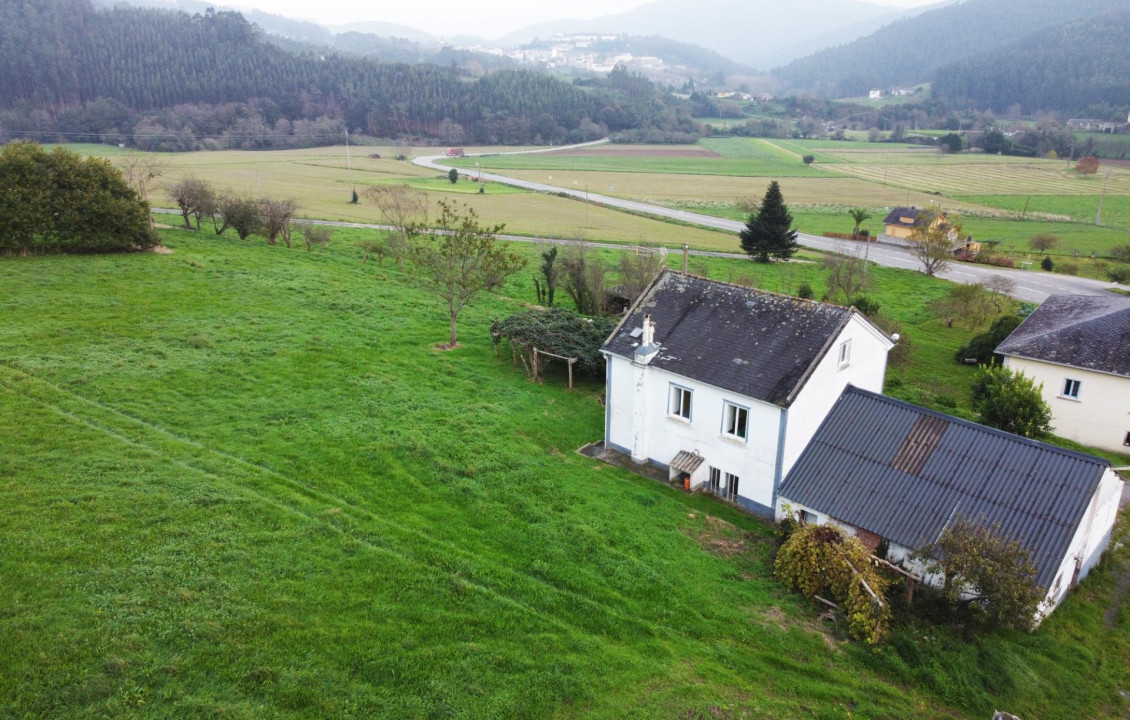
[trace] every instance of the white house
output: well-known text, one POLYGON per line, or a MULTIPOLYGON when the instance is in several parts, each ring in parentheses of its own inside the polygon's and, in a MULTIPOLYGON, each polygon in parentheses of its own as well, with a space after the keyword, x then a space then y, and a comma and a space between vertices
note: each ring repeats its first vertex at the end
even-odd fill
POLYGON ((1098 296, 1056 295, 1050 297, 995 350, 1004 357, 1004 365, 1025 374, 1043 387, 1044 398, 1051 409, 1054 433, 1089 446, 1117 452, 1130 452, 1130 299, 1111 294, 1098 296))
POLYGON ((605 446, 627 454, 637 463, 650 463, 669 470, 671 480, 682 480, 689 489, 704 488, 753 512, 772 516, 778 486, 847 384, 880 391, 884 381, 887 354, 894 341, 854 309, 819 303, 668 271, 662 272, 631 309, 603 346, 607 371, 605 446))
MULTIPOLYGON (((935 542, 955 519, 962 518, 999 527, 1002 534, 1027 548, 1037 572, 1036 581, 1046 594, 1037 621, 1055 609, 1067 593, 1099 560, 1110 541, 1123 485, 1106 460, 1038 442, 851 387, 846 389, 783 482, 775 504, 778 520, 791 510, 802 522, 831 523, 860 538, 873 552, 885 539, 889 561, 906 561, 910 570, 924 575, 924 565, 907 559, 912 552, 935 542)), ((940 583, 941 577, 925 575, 926 582, 940 583)))

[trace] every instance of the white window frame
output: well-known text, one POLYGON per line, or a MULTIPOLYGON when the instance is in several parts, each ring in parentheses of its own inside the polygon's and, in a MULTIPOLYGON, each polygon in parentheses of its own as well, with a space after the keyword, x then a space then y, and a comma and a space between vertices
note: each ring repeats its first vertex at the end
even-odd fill
POLYGON ((723 498, 731 502, 736 502, 740 481, 740 477, 728 472, 723 473, 725 481, 725 485, 723 491, 723 498))
POLYGON ((721 496, 721 480, 722 474, 720 469, 712 466, 709 469, 709 477, 708 486, 710 493, 716 496, 721 496))
POLYGON ((1060 396, 1062 398, 1074 400, 1079 400, 1079 395, 1081 387, 1081 381, 1073 378, 1065 378, 1064 384, 1060 396))
POLYGON ((849 367, 851 363, 851 347, 852 341, 850 337, 842 342, 839 346, 838 367, 842 369, 849 367))
POLYGON ((722 424, 722 436, 744 442, 748 441, 749 425, 749 408, 729 401, 724 401, 722 424), (742 433, 738 433, 736 425, 739 414, 744 414, 744 425, 742 433), (730 432, 729 427, 735 424, 735 432, 730 432))
POLYGON ((672 383, 670 383, 668 405, 668 417, 675 419, 691 423, 693 411, 693 390, 689 388, 672 383), (685 406, 686 415, 682 414, 685 406))

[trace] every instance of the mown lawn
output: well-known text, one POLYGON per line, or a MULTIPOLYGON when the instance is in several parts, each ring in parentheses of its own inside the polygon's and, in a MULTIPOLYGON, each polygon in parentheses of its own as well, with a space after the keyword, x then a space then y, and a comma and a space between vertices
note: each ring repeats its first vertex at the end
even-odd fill
POLYGON ((1127 709, 1115 690, 1130 684, 1126 613, 1106 624, 1117 577, 1099 574, 1035 635, 1000 634, 975 643, 907 631, 878 654, 846 642, 805 603, 782 593, 769 574, 772 530, 734 510, 579 457, 572 450, 603 434, 599 385, 568 392, 558 377, 536 385, 491 350, 485 326, 530 296, 528 272, 465 312, 459 350, 438 352, 446 327, 438 304, 390 262, 361 264, 355 235, 339 234, 328 251, 316 253, 176 231, 162 231, 174 254, 3 259, 0 269, 0 607, 0 717, 438 718, 523 717, 834 718, 983 717, 995 707, 1019 708, 1035 717, 1113 717, 1127 709))

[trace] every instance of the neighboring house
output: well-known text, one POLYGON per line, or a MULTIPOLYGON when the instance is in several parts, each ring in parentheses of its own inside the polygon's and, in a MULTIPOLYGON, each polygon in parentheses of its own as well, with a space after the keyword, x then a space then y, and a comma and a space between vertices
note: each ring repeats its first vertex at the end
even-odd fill
POLYGON ((880 99, 882 96, 882 91, 879 89, 871 89, 869 92, 869 99, 880 99))
POLYGON ((751 511, 772 516, 777 487, 847 383, 880 391, 883 385, 887 354, 894 342, 856 310, 757 290, 666 270, 657 277, 610 336, 602 349, 607 361, 605 446, 628 455, 637 463, 649 463, 667 469, 671 478, 692 489, 704 488, 751 511))
MULTIPOLYGON (((1040 615, 1047 615, 1060 603, 1068 589, 1091 570, 1109 543, 1123 484, 1105 460, 1038 442, 855 388, 846 389, 780 487, 776 507, 778 519, 791 509, 802 522, 831 523, 860 538, 873 552, 886 539, 888 560, 905 561, 908 569, 923 575, 925 567, 907 556, 935 542, 957 517, 999 526, 1002 534, 1026 547, 1037 570, 1037 582, 1046 594, 1040 615)), ((924 580, 938 585, 942 578, 925 574, 924 580)))
MULTIPOLYGON (((925 213, 933 216, 932 225, 948 225, 948 219, 944 213, 913 207, 894 207, 883 220, 884 228, 883 234, 889 239, 895 239, 901 241, 900 245, 909 245, 913 243, 910 239, 914 231, 921 223, 920 217, 925 213)), ((954 229, 950 229, 949 234, 953 253, 965 253, 969 255, 975 255, 981 250, 981 244, 974 241, 971 235, 962 240, 954 229)))
POLYGON ((1052 295, 996 348, 1008 368, 1021 371, 1043 387, 1043 395, 1051 410, 1054 433, 1089 446, 1117 452, 1130 452, 1130 299, 1110 294, 1098 296, 1052 295))

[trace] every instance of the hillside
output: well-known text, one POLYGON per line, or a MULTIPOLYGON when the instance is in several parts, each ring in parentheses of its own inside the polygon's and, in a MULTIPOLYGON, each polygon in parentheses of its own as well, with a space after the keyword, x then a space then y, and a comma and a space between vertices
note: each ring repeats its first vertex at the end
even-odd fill
POLYGON ((11 132, 82 132, 98 140, 132 135, 139 125, 165 149, 193 149, 201 135, 216 137, 239 126, 238 142, 252 138, 252 148, 269 145, 271 135, 331 135, 339 143, 346 127, 384 137, 434 137, 444 142, 515 143, 558 143, 591 139, 622 130, 697 131, 688 111, 671 98, 661 96, 651 84, 621 75, 597 82, 589 91, 534 72, 501 71, 471 81, 450 66, 393 64, 339 54, 296 53, 277 48, 237 12, 207 12, 202 15, 142 8, 94 9, 87 0, 0 0, 0 111, 0 125, 11 132), (298 121, 321 121, 319 127, 297 126, 298 121))
POLYGON ((849 43, 818 52, 778 68, 773 72, 793 90, 811 92, 823 97, 847 97, 866 96, 867 90, 924 81, 940 68, 990 50, 1004 47, 1042 29, 1125 7, 1125 0, 1078 0, 1068 3, 1061 0, 968 0, 890 23, 872 34, 849 43))
POLYGON ((641 36, 656 35, 708 48, 737 62, 761 68, 767 68, 810 52, 814 38, 823 38, 823 42, 845 42, 867 33, 901 15, 889 8, 858 0, 794 0, 783 13, 780 4, 771 0, 657 0, 629 11, 588 20, 567 20, 536 24, 499 39, 503 44, 523 44, 537 37, 545 39, 557 33, 603 32, 641 36))
MULTIPOLYGON (((941 68, 934 73, 932 88, 934 96, 952 105, 991 109, 1001 112, 1017 105, 1025 115, 1053 109, 1081 114, 1104 105, 1122 109, 1119 116, 1124 114, 1130 93, 1130 9, 1081 20, 1066 26, 1042 30, 992 52, 941 68)), ((1086 114, 1103 114, 1099 109, 1086 114)))

